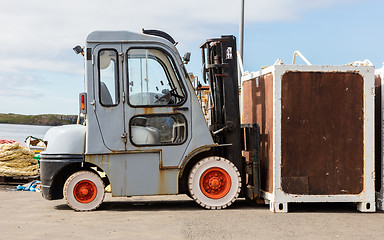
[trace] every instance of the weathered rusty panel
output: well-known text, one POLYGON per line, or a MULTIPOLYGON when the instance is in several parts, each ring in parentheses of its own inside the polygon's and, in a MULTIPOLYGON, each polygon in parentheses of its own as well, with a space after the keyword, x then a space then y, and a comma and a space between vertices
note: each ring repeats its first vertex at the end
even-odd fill
POLYGON ((256 79, 243 82, 243 110, 242 123, 257 123, 260 128, 260 163, 261 185, 261 189, 268 192, 273 192, 273 76, 270 72, 269 74, 258 77, 259 85, 260 86, 256 87, 256 79))
POLYGON ((309 180, 308 176, 305 176, 301 177, 282 177, 281 181, 282 189, 284 189, 284 191, 288 193, 292 193, 308 195, 309 193, 309 180))
POLYGON ((255 78, 250 80, 246 81, 243 82, 242 87, 242 96, 243 100, 242 111, 243 113, 241 118, 242 122, 242 124, 249 124, 256 123, 257 120, 256 115, 256 105, 255 103, 257 98, 256 93, 257 89, 256 86, 256 82, 255 78))
POLYGON ((375 159, 376 183, 375 181, 376 191, 378 192, 380 191, 383 185, 381 182, 382 166, 381 167, 382 149, 382 125, 381 121, 382 115, 381 109, 382 111, 382 97, 381 90, 382 88, 381 83, 381 79, 380 75, 376 75, 375 78, 375 159))
POLYGON ((282 153, 281 176, 284 182, 282 186, 284 192, 294 194, 325 195, 348 194, 359 194, 363 189, 364 152, 363 131, 364 109, 363 78, 360 74, 351 72, 287 72, 282 77, 282 86, 281 147, 282 153), (308 178, 308 187, 302 182, 304 178, 308 178), (288 187, 301 182, 296 188, 288 187))

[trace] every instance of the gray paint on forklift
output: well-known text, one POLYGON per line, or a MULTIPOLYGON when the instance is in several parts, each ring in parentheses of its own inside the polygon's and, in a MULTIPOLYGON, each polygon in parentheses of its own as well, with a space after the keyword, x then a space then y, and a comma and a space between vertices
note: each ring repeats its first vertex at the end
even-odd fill
POLYGON ((87 129, 85 149, 86 161, 94 164, 102 169, 106 173, 111 183, 113 196, 153 195, 160 194, 177 194, 181 166, 191 159, 192 153, 201 148, 214 145, 212 137, 206 123, 198 100, 191 82, 185 77, 180 56, 176 48, 168 41, 160 37, 146 35, 127 32, 92 32, 87 38, 87 49, 92 49, 93 61, 86 61, 86 80, 87 102, 90 103, 86 125, 87 129), (173 63, 186 99, 176 107, 171 105, 157 106, 129 106, 129 83, 126 53, 133 48, 145 48, 161 50, 170 58, 173 63), (148 145, 138 146, 133 144, 131 140, 130 121, 135 116, 155 115, 157 114, 182 114, 187 120, 186 128, 187 133, 185 143, 174 145, 148 145), (124 96, 117 106, 106 107, 99 104, 98 75, 98 51, 104 49, 116 49, 120 57, 118 75, 120 97, 124 96), (126 143, 120 138, 125 133, 126 143))
POLYGON ((162 168, 161 155, 161 151, 154 151, 152 152, 140 152, 121 154, 97 155, 86 155, 86 161, 95 164, 104 170, 110 181, 113 196, 134 196, 147 195, 170 194, 178 194, 177 182, 178 168, 162 168))

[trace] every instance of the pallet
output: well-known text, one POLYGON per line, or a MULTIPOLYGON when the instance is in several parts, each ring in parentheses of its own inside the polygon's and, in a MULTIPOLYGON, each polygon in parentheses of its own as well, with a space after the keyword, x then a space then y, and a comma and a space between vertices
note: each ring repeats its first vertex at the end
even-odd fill
POLYGON ((38 180, 40 179, 40 175, 35 175, 37 176, 0 176, 0 184, 9 185, 15 185, 24 184, 30 182, 34 180, 38 180))

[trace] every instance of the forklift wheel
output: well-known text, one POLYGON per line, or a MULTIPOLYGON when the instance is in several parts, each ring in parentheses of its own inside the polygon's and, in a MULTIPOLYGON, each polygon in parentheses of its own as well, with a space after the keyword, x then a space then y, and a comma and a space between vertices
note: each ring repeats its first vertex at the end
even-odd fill
POLYGON ((193 168, 190 173, 188 183, 189 190, 192 197, 199 205, 208 209, 220 209, 228 207, 235 201, 239 194, 241 189, 241 180, 239 172, 233 163, 228 160, 221 157, 208 157, 198 162, 193 168))
POLYGON ((63 191, 64 197, 68 205, 73 209, 77 211, 88 211, 95 210, 103 201, 105 193, 105 188, 104 183, 100 177, 96 174, 92 172, 88 171, 80 171, 73 174, 66 180, 63 191))

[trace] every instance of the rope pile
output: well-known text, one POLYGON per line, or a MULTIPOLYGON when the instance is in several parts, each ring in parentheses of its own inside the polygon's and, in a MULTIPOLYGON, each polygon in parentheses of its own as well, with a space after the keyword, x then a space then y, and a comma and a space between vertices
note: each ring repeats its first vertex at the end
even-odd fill
POLYGON ((38 175, 39 171, 39 166, 37 160, 32 158, 35 156, 33 152, 25 148, 15 141, 14 143, 6 143, 0 144, 0 176, 5 176, 9 177, 16 176, 34 176, 38 175))

